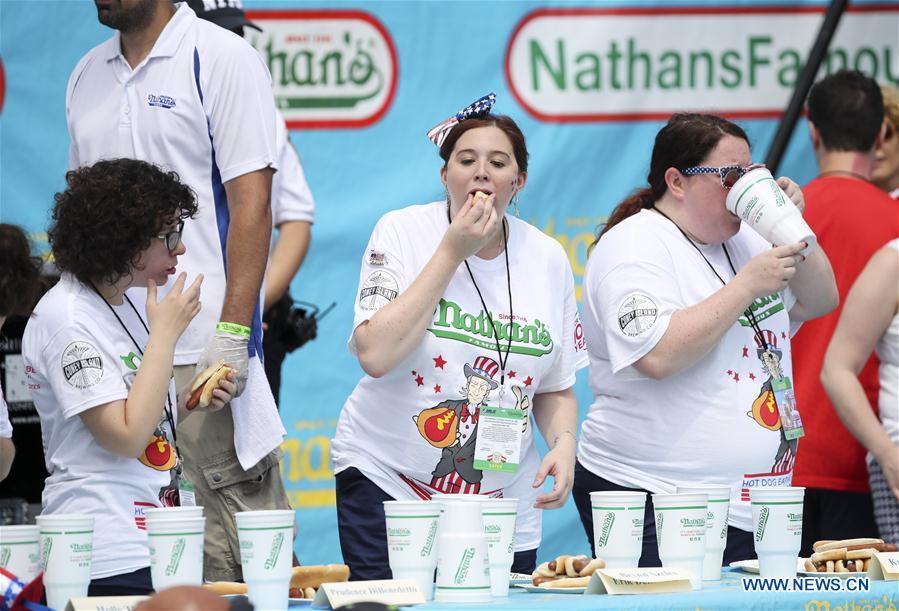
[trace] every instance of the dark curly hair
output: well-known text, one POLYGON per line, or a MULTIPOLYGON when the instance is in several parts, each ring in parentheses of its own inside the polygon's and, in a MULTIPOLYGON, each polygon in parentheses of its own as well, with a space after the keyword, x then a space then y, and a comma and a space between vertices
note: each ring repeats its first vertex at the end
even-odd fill
POLYGON ((23 230, 19 226, 8 224, 0 224, 0 316, 19 315, 26 315, 34 305, 41 288, 41 273, 42 261, 40 257, 32 256, 30 244, 23 230))
POLYGON ((66 173, 67 188, 54 196, 55 204, 48 236, 57 267, 60 271, 72 273, 82 283, 102 282, 112 284, 131 273, 138 263, 141 253, 148 248, 156 237, 176 216, 183 220, 194 216, 198 210, 193 190, 182 183, 175 172, 163 170, 146 162, 129 159, 110 159, 66 173))

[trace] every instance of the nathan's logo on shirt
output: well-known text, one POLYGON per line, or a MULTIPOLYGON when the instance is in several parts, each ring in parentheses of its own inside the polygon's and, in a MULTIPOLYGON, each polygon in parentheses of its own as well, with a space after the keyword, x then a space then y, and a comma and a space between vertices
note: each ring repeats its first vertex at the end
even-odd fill
POLYGON ((126 355, 120 355, 120 359, 122 360, 124 365, 130 370, 135 371, 137 370, 141 362, 141 357, 133 351, 126 355))
POLYGON ((549 328, 537 319, 528 324, 515 321, 498 322, 497 314, 492 314, 494 326, 483 311, 478 316, 464 311, 457 303, 441 298, 438 307, 437 318, 428 330, 438 338, 449 339, 492 350, 496 348, 495 335, 502 343, 511 338, 512 343, 508 352, 538 357, 552 352, 554 344, 549 328))
POLYGON ((168 109, 175 107, 176 105, 174 98, 166 95, 160 95, 148 94, 147 98, 149 107, 160 107, 168 109))
MULTIPOLYGON (((778 292, 768 296, 757 298, 749 307, 758 323, 781 311, 784 310, 784 304, 781 296, 778 292)), ((748 327, 752 326, 750 321, 742 314, 738 319, 741 326, 748 327)))
POLYGON ((621 332, 628 336, 633 337, 641 335, 650 329, 656 321, 658 316, 658 306, 651 297, 641 293, 635 293, 628 296, 622 301, 618 311, 618 324, 621 332))
POLYGON ((363 283, 359 296, 359 304, 362 309, 367 310, 377 310, 385 305, 397 297, 399 285, 395 276, 391 273, 385 270, 378 270, 370 274, 363 283))
POLYGON ((90 387, 98 383, 103 375, 103 364, 98 350, 89 343, 80 341, 70 343, 63 352, 61 359, 61 366, 64 377, 71 386, 82 389, 90 387))

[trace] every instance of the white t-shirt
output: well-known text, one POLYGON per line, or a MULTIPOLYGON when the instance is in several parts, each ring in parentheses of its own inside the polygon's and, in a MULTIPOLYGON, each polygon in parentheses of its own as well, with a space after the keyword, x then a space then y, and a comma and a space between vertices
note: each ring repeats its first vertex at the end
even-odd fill
MULTIPOLYGON (((433 492, 466 492, 520 499, 515 544, 516 551, 537 548, 541 536, 541 512, 532 507, 539 492, 531 486, 540 460, 534 444, 532 420, 527 427, 522 444, 523 459, 516 474, 475 471, 471 463, 480 407, 467 391, 475 367, 492 386, 483 402, 498 405, 500 373, 496 344, 480 300, 465 266, 460 264, 435 310, 433 319, 416 350, 381 378, 363 377, 343 406, 331 451, 336 473, 354 466, 387 493, 397 499, 428 498, 433 492), (435 445, 442 440, 422 434, 418 422, 454 411, 460 439, 444 450, 435 445)), ((536 228, 509 215, 508 248, 514 322, 510 324, 505 256, 487 260, 472 256, 467 261, 494 321, 506 331, 511 327, 513 339, 505 369, 505 386, 501 407, 516 407, 515 387, 532 402, 535 394, 564 390, 574 385, 576 370, 588 363, 574 293, 572 272, 562 246, 536 228)), ((355 306, 354 329, 411 285, 431 258, 448 227, 445 201, 388 212, 377 224, 363 256, 359 290, 355 306)), ((506 341, 500 341, 505 356, 506 341)), ((349 345, 354 352, 352 333, 349 345)))
MULTIPOLYGON (((171 428, 165 416, 163 404, 159 406, 160 423, 140 458, 129 458, 116 455, 102 448, 82 422, 79 414, 97 406, 126 398, 140 364, 140 354, 146 344, 148 332, 128 303, 113 307, 122 321, 121 325, 98 294, 68 274, 63 274, 59 282, 40 300, 26 327, 22 342, 22 352, 35 407, 40 417, 46 466, 49 473, 42 497, 43 514, 73 513, 94 515, 96 519, 93 538, 92 579, 126 573, 149 566, 149 552, 144 521, 144 509, 161 505, 159 490, 169 485, 176 458, 171 443, 171 428)), ((169 383, 169 396, 173 420, 178 416, 173 381, 169 383)))
POLYGON ((8 409, 1 385, 0 388, 0 437, 7 438, 12 438, 13 430, 9 418, 8 409))
MULTIPOLYGON (((620 485, 658 492, 674 492, 677 485, 702 483, 731 486, 730 525, 750 531, 749 488, 790 485, 797 441, 786 443, 770 390, 771 375, 761 361, 761 348, 746 318, 741 316, 712 350, 694 366, 660 381, 641 375, 632 365, 657 345, 667 329, 672 313, 703 301, 724 286, 699 253, 673 223, 654 211, 644 210, 615 226, 601 239, 590 255, 584 277, 584 327, 590 358, 590 385, 595 398, 581 429, 577 458, 589 471, 620 485)), ((756 300, 751 307, 770 347, 779 355, 783 375, 792 377, 790 338, 799 328, 791 328, 788 312, 796 301, 789 290, 756 300)), ((737 271, 757 254, 772 246, 746 225, 725 244, 737 271)), ((705 256, 725 282, 734 276, 721 245, 698 245, 705 256)))
MULTIPOLYGON (((880 360, 879 373, 880 390, 879 395, 879 415, 884 428, 894 443, 899 443, 899 314, 896 314, 878 342, 875 349, 880 360)), ((893 240, 886 245, 894 250, 899 249, 899 240, 893 240)))
MULTIPOLYGON (((225 246, 230 218, 224 183, 250 172, 278 165, 276 115, 269 72, 259 54, 243 39, 212 23, 199 19, 184 2, 162 31, 147 58, 133 71, 121 53, 119 33, 86 54, 74 69, 68 83, 66 102, 68 128, 71 140, 69 167, 74 168, 117 157, 141 159, 177 172, 181 180, 195 191, 199 205, 197 217, 186 222, 183 239, 188 251, 179 260, 179 270, 187 272, 189 280, 204 273, 203 308, 179 340, 174 364, 194 364, 213 334, 221 312, 226 286, 225 246)), ((252 324, 251 357, 261 348, 261 306, 252 324)), ((135 303, 145 303, 145 289, 133 288, 130 293, 135 303)))
POLYGON ((290 141, 288 131, 283 116, 277 110, 277 149, 279 153, 278 171, 273 177, 271 197, 273 225, 276 227, 282 223, 290 221, 305 221, 313 224, 315 210, 313 197, 305 177, 298 153, 290 141))

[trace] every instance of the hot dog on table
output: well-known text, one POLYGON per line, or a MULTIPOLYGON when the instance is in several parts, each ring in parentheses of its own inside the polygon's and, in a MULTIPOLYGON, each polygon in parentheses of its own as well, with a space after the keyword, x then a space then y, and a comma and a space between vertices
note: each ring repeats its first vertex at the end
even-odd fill
POLYGON ((835 572, 839 573, 852 572, 862 572, 868 570, 874 552, 897 551, 897 546, 885 542, 881 539, 869 538, 858 538, 834 541, 828 540, 819 541, 813 544, 813 555, 804 561, 806 570, 812 572, 835 572))
POLYGON ((549 588, 575 588, 586 587, 592 574, 597 570, 606 567, 603 559, 592 559, 582 555, 573 556, 569 555, 562 555, 551 561, 540 564, 532 575, 533 585, 549 588))
MULTIPOLYGON (((349 567, 345 565, 333 564, 329 565, 314 565, 293 567, 289 587, 288 597, 293 598, 311 598, 315 595, 315 591, 324 583, 347 582, 350 573, 349 567)), ((221 595, 238 594, 247 594, 247 587, 246 583, 220 581, 203 584, 208 588, 221 595)))

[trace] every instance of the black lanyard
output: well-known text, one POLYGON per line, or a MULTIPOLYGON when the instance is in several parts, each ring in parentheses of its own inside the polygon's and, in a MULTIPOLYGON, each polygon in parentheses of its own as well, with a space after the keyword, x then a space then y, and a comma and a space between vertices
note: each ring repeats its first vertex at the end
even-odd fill
MULTIPOLYGON (((727 282, 723 279, 698 246, 676 222, 658 208, 652 208, 673 224, 700 255, 714 274, 725 287, 727 282)), ((757 341, 761 346, 763 351, 769 351, 769 346, 761 330, 757 319, 749 306, 744 313, 755 335, 757 341)), ((725 244, 722 242, 722 248, 732 272, 735 276, 737 272, 725 244)))
MULTIPOLYGON (((167 388, 166 398, 166 402, 163 407, 166 420, 170 427, 172 435, 172 440, 178 462, 181 462, 180 455, 177 445, 177 436, 169 390, 167 388)), ((140 355, 143 359, 143 351, 141 347, 115 310, 94 285, 94 289, 103 302, 110 310, 122 328, 129 337, 140 355)), ((122 295, 125 299, 142 325, 149 338, 149 328, 127 295, 122 295)))
MULTIPOLYGON (((504 357, 502 352, 497 329, 493 319, 475 279, 467 259, 463 261, 482 304, 482 308, 493 330, 493 335, 498 355, 501 374, 500 387, 504 387, 504 380, 505 368, 510 352, 512 334, 511 327, 514 321, 513 316, 510 268, 508 254, 508 243, 507 226, 505 218, 503 218, 503 238, 505 262, 509 303, 509 320, 510 330, 504 357)), ((449 202, 447 202, 447 217, 449 222, 452 222, 449 202)))

